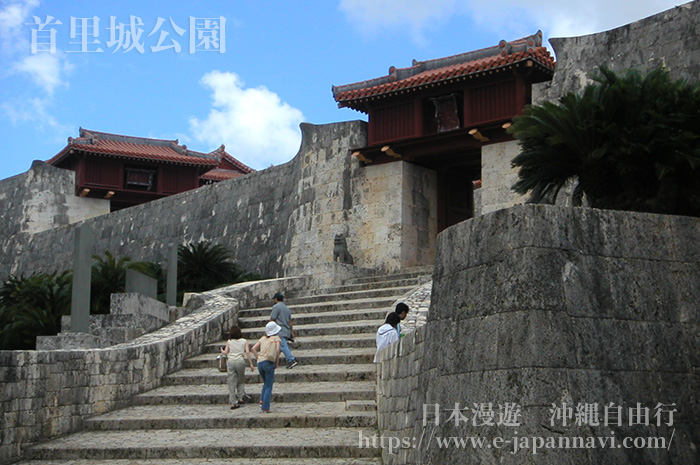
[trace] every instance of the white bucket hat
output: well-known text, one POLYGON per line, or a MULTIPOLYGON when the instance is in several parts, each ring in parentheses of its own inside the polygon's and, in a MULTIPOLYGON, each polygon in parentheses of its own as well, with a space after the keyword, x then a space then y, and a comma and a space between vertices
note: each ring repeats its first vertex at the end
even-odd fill
POLYGON ((278 324, 273 321, 271 321, 267 323, 265 331, 266 331, 266 335, 269 337, 275 335, 280 332, 281 328, 278 324))

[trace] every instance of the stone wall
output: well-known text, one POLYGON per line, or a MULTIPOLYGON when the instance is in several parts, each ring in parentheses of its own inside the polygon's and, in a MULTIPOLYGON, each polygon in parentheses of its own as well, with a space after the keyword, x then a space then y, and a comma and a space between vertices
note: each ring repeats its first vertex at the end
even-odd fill
POLYGON ((381 367, 379 409, 382 434, 424 439, 422 445, 390 456, 385 449, 385 463, 580 464, 695 464, 700 458, 700 286, 700 220, 695 218, 547 206, 516 206, 461 223, 443 232, 439 238, 431 306, 424 334, 414 341, 405 337, 400 343, 398 358, 387 352, 381 367), (512 447, 438 448, 436 437, 467 437, 482 437, 490 444, 498 438, 535 437, 558 444, 561 438, 582 438, 599 446, 592 448, 526 450, 511 454, 512 447), (506 403, 519 405, 519 426, 473 426, 474 404, 490 404, 497 414, 506 403), (552 405, 561 406, 565 403, 574 408, 587 403, 598 405, 600 425, 552 422, 552 405), (621 443, 626 438, 663 437, 669 448, 600 448, 600 438, 614 437, 621 443), (622 425, 603 425, 604 408, 612 403, 623 408, 622 425), (629 407, 650 408, 649 425, 630 425, 629 407), (676 404, 672 427, 667 425, 668 417, 657 427, 657 404, 676 404), (441 421, 423 426, 423 404, 440 406, 441 421), (468 421, 457 426, 448 420, 457 402, 468 421))
MULTIPOLYGON (((312 274, 333 260, 333 240, 336 233, 345 233, 355 267, 388 271, 432 263, 436 240, 436 209, 434 173, 404 162, 380 167, 362 167, 350 154, 351 148, 366 144, 366 123, 357 121, 319 126, 302 123, 302 145, 296 157, 286 164, 87 220, 95 235, 94 253, 109 251, 118 257, 129 256, 135 260, 165 262, 168 245, 206 240, 227 245, 233 250, 236 260, 244 269, 272 277, 312 274)), ((74 231, 78 224, 68 225, 33 234, 14 227, 0 238, 0 280, 11 274, 71 269, 74 231)), ((8 197, 18 183, 13 178, 0 185, 0 194, 8 197)), ((18 208, 2 209, 4 224, 14 224, 18 208)), ((54 175, 58 172, 67 189, 72 183, 72 173, 48 167, 54 175)), ((33 185, 22 186, 23 191, 50 190, 53 186, 33 185)))
POLYGON ((475 191, 475 197, 479 199, 475 203, 475 216, 487 213, 504 208, 508 208, 514 205, 524 203, 525 198, 514 192, 511 187, 517 180, 517 170, 511 166, 511 161, 519 152, 518 141, 510 141, 501 143, 483 146, 481 155, 482 165, 481 171, 482 187, 475 191))
POLYGON ((0 237, 11 237, 21 233, 31 234, 73 223, 97 216, 110 213, 109 200, 100 199, 82 198, 75 195, 75 172, 58 169, 39 161, 35 161, 30 170, 25 173, 0 181, 0 237))
POLYGON ((685 79, 690 82, 697 82, 700 76, 700 1, 692 1, 639 21, 601 33, 569 38, 551 38, 550 42, 555 51, 557 60, 555 73, 552 81, 533 86, 533 100, 545 99, 554 101, 568 92, 578 92, 591 83, 590 74, 602 65, 619 72, 629 68, 635 68, 644 71, 663 66, 668 68, 672 77, 676 79, 685 79))
POLYGON ((434 171, 401 161, 374 166, 370 165, 361 168, 352 179, 352 201, 348 216, 352 230, 348 239, 350 249, 366 251, 354 261, 357 266, 391 271, 433 263, 437 232, 437 175, 434 171))
MULTIPOLYGON (((86 221, 95 233, 94 253, 108 250, 116 256, 129 256, 136 260, 165 261, 168 244, 207 240, 232 247, 237 261, 244 269, 273 277, 284 276, 287 254, 301 261, 298 268, 302 269, 310 263, 310 256, 304 261, 294 250, 304 246, 299 240, 307 231, 297 223, 300 216, 316 222, 312 210, 314 202, 326 186, 321 174, 313 175, 318 156, 330 160, 346 160, 349 144, 358 144, 363 135, 363 122, 321 126, 303 125, 305 137, 299 154, 291 162, 238 178, 211 185, 119 211, 86 221)), ((2 240, 1 275, 72 268, 72 247, 75 224, 35 234, 5 236, 2 240)), ((346 172, 341 169, 332 174, 341 181, 346 172)), ((328 231, 327 248, 332 250, 332 237, 328 231)), ((324 242, 315 230, 315 242, 324 242)))
MULTIPOLYGON (((424 381, 425 352, 428 345, 425 341, 427 326, 419 326, 405 336, 397 343, 389 346, 380 352, 377 376, 377 404, 378 426, 380 434, 385 440, 382 449, 383 462, 385 465, 422 464, 419 452, 427 438, 422 427, 422 412, 425 395, 424 386, 420 383, 424 381)), ((453 463, 467 463, 461 461, 453 463)))
POLYGON ((196 310, 171 325, 127 343, 104 349, 40 351, 0 351, 0 377, 2 384, 0 403, 0 463, 8 463, 20 457, 22 449, 36 442, 79 430, 84 418, 130 405, 133 395, 158 387, 163 376, 182 368, 185 359, 201 352, 205 344, 217 341, 230 326, 237 323, 238 309, 250 306, 259 299, 269 300, 280 287, 292 292, 309 286, 309 280, 301 278, 244 283, 194 296, 190 299, 196 310))

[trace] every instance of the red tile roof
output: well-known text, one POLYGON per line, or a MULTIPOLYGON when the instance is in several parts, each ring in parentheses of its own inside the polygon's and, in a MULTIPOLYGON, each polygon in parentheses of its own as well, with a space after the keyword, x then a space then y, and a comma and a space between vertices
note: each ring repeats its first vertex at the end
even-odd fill
MULTIPOLYGON (((80 136, 76 138, 69 138, 67 147, 46 162, 55 165, 76 151, 112 157, 117 157, 165 163, 171 163, 197 166, 203 169, 212 168, 219 168, 238 171, 242 174, 250 173, 255 171, 225 152, 225 147, 222 145, 211 153, 204 153, 190 150, 184 145, 180 145, 178 140, 167 140, 127 136, 87 130, 80 128, 80 136)), ((222 176, 212 174, 211 179, 222 176)), ((222 179, 229 179, 230 176, 222 179)))
POLYGON ((99 155, 145 160, 160 162, 202 166, 217 166, 220 161, 219 157, 206 155, 187 150, 186 146, 178 144, 178 140, 168 140, 133 137, 85 130, 80 128, 80 138, 68 138, 68 145, 54 157, 46 162, 50 164, 56 164, 74 151, 86 152, 99 155))
POLYGON ((207 181, 220 181, 230 179, 254 172, 255 170, 240 162, 225 151, 225 147, 223 144, 217 149, 209 154, 220 156, 220 163, 216 168, 205 173, 200 176, 200 179, 207 181))
POLYGON ((392 66, 389 70, 389 75, 374 79, 341 86, 333 86, 332 90, 339 107, 347 107, 356 108, 363 101, 395 94, 399 92, 414 91, 438 83, 444 83, 468 76, 530 60, 538 64, 549 72, 553 72, 555 64, 547 49, 541 46, 543 34, 539 30, 536 34, 511 42, 502 41, 495 46, 449 57, 420 62, 414 60, 413 67, 398 69, 392 66))
POLYGON ((225 169, 216 168, 201 175, 199 179, 210 181, 221 181, 243 176, 244 174, 238 171, 231 170, 225 169))
POLYGON ((235 158, 229 154, 225 150, 225 146, 222 144, 219 148, 209 154, 215 154, 221 157, 221 162, 219 168, 226 170, 226 169, 239 171, 243 174, 251 173, 256 171, 256 170, 246 165, 235 158))

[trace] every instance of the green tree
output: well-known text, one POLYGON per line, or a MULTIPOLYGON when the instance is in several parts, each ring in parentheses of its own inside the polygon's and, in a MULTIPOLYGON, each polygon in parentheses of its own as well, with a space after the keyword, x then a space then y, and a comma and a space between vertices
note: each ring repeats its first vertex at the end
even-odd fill
POLYGON ((111 293, 125 293, 126 279, 126 273, 127 269, 132 269, 157 279, 159 278, 158 272, 159 268, 158 265, 147 262, 139 261, 133 261, 128 255, 117 259, 110 251, 104 251, 104 257, 97 255, 92 256, 95 261, 92 267, 91 278, 91 314, 108 314, 110 310, 111 293))
POLYGON ((33 349, 35 345, 35 337, 41 335, 54 335, 61 331, 61 316, 70 313, 72 281, 72 273, 67 271, 62 273, 40 274, 34 274, 28 277, 21 277, 11 276, 5 281, 0 289, 0 349, 33 349))
POLYGON ((191 292, 200 292, 220 287, 227 284, 231 284, 259 278, 260 277, 245 272, 233 262, 233 253, 225 246, 204 241, 178 246, 178 293, 191 292))
POLYGON ((519 178, 512 188, 520 194, 530 193, 530 203, 553 203, 560 190, 571 180, 575 180, 574 201, 580 204, 584 195, 591 207, 700 216, 700 86, 671 80, 666 69, 656 69, 643 76, 638 70, 631 70, 619 75, 602 66, 594 78, 597 83, 586 86, 580 94, 570 93, 559 99, 558 103, 547 102, 526 107, 523 115, 515 118, 510 131, 520 143, 521 153, 513 159, 512 165, 519 168, 519 178))

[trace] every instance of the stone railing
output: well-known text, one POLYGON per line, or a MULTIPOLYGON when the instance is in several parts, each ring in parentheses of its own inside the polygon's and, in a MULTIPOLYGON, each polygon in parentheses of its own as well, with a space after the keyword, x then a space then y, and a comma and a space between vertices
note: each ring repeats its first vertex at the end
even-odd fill
POLYGON ((188 305, 195 308, 192 313, 161 329, 125 343, 102 349, 39 351, 0 351, 0 378, 2 382, 2 396, 0 400, 0 439, 0 463, 8 463, 21 457, 24 448, 34 443, 79 430, 86 417, 129 406, 134 395, 158 387, 165 375, 182 368, 185 359, 201 352, 204 346, 221 338, 224 331, 237 322, 238 310, 251 305, 261 299, 270 299, 277 290, 293 291, 308 286, 309 278, 299 277, 243 283, 201 294, 192 295, 188 305))

